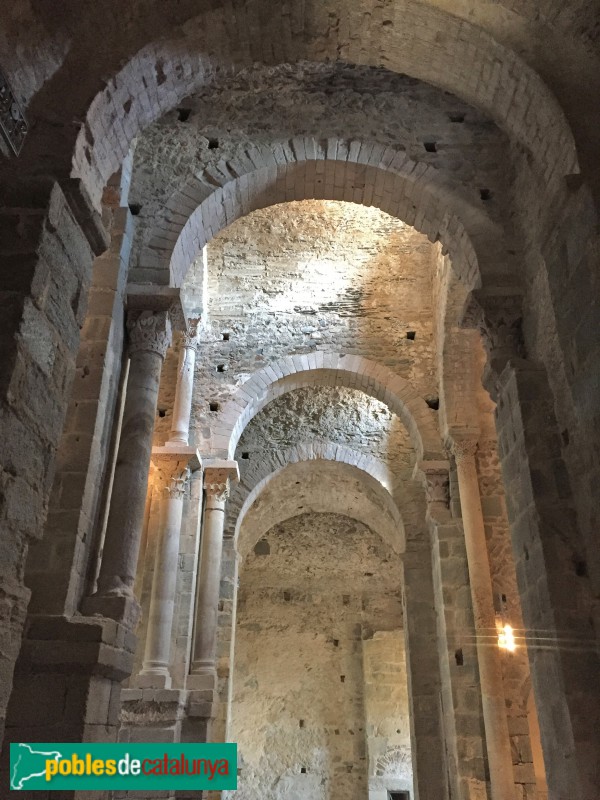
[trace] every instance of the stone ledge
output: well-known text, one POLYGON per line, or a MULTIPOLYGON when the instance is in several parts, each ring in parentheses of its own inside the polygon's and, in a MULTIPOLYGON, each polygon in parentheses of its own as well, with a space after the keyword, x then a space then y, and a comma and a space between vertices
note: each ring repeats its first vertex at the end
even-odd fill
POLYGON ((137 600, 133 596, 115 595, 93 595, 86 598, 82 605, 85 616, 102 618, 113 621, 124 626, 131 631, 135 630, 139 622, 141 614, 141 608, 137 600))
POLYGON ((199 451, 193 446, 184 444, 180 442, 166 442, 164 446, 153 446, 151 460, 158 464, 165 462, 178 462, 185 463, 189 468, 193 473, 202 467, 202 462, 199 451))
POLYGON ((136 636, 125 626, 111 619, 96 617, 73 616, 73 617, 36 615, 30 618, 26 636, 23 641, 22 663, 25 670, 38 670, 42 664, 46 665, 44 671, 49 672, 66 666, 76 672, 90 672, 103 675, 114 680, 121 681, 130 674, 137 641, 136 636))
POLYGON ((143 702, 174 703, 183 704, 187 699, 187 691, 184 689, 150 688, 132 687, 130 688, 125 688, 121 690, 121 699, 122 703, 138 703, 143 702))

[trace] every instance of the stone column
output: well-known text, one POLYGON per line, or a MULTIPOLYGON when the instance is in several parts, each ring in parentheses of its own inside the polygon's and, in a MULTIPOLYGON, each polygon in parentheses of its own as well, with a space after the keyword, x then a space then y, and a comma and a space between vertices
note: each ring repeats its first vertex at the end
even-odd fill
POLYGON ((100 613, 106 616, 121 619, 127 616, 132 627, 136 624, 140 611, 133 592, 143 521, 157 400, 162 363, 171 340, 171 327, 167 311, 156 312, 136 310, 128 313, 127 326, 129 337, 130 368, 107 527, 96 594, 87 601, 86 609, 90 613, 100 613))
POLYGON ((225 502, 229 494, 230 479, 238 480, 239 474, 236 461, 215 461, 205 469, 204 481, 206 501, 204 510, 194 638, 191 671, 188 681, 189 688, 215 689, 216 684, 216 641, 224 523, 225 502))
POLYGON ((456 462, 475 628, 482 700, 491 788, 492 800, 512 800, 515 792, 512 759, 503 682, 501 656, 496 640, 496 627, 492 583, 475 458, 477 443, 474 439, 461 439, 455 436, 452 441, 452 449, 456 462))
POLYGON ((170 442, 177 442, 188 445, 191 412, 193 389, 195 358, 197 343, 197 330, 200 319, 191 319, 189 323, 189 331, 183 335, 179 359, 177 382, 173 414, 170 442))
POLYGON ((182 340, 174 404, 172 436, 165 445, 152 448, 152 458, 163 485, 160 503, 160 516, 143 665, 135 682, 137 686, 149 688, 171 688, 171 677, 169 670, 172 630, 174 615, 179 548, 185 488, 191 469, 195 470, 200 467, 200 458, 195 448, 188 445, 191 409, 193 391, 196 336, 198 320, 191 320, 182 340))
POLYGON ((186 461, 176 461, 166 465, 167 469, 162 471, 161 479, 164 483, 160 504, 160 520, 151 595, 143 665, 141 672, 136 681, 137 686, 160 688, 171 688, 171 678, 169 670, 172 628, 175 602, 180 533, 186 484, 189 476, 189 471, 186 461))
POLYGON ((153 578, 143 666, 135 681, 137 686, 160 688, 168 688, 172 685, 169 670, 171 637, 174 613, 178 558, 185 486, 191 470, 200 468, 200 457, 195 448, 188 445, 193 389, 198 319, 189 321, 187 330, 182 337, 174 405, 171 437, 164 446, 153 447, 152 460, 158 468, 163 487, 160 508, 159 530, 153 578))

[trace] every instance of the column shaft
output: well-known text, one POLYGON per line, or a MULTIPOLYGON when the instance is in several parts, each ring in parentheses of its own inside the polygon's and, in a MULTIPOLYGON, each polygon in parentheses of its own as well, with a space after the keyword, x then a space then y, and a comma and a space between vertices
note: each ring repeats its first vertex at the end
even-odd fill
POLYGON ((173 418, 170 441, 188 444, 192 402, 196 347, 197 342, 196 335, 198 320, 190 320, 189 324, 190 328, 189 333, 184 334, 179 359, 177 382, 173 413, 173 418))
POLYGON ((205 474, 206 503, 204 512, 196 610, 196 618, 191 671, 192 675, 208 675, 216 678, 216 644, 224 525, 225 503, 229 493, 229 480, 231 475, 237 480, 238 471, 236 462, 224 461, 218 466, 206 467, 205 474))
POLYGON ((196 613, 196 627, 194 639, 194 655, 192 665, 192 673, 212 672, 215 668, 216 639, 222 550, 225 498, 208 496, 204 514, 196 613))
POLYGON ((151 596, 143 666, 140 675, 148 677, 143 682, 145 686, 154 685, 169 688, 171 683, 169 668, 172 630, 176 592, 179 545, 185 487, 189 470, 185 470, 170 477, 161 497, 160 521, 151 596))
POLYGON ((431 548, 428 542, 420 543, 409 540, 403 559, 404 610, 405 614, 404 629, 410 710, 411 748, 415 800, 445 800, 448 796, 442 725, 439 699, 441 684, 436 624, 436 612, 433 585, 431 548))
POLYGON ((100 598, 121 598, 132 599, 143 521, 160 375, 163 361, 170 339, 170 325, 167 312, 154 313, 146 311, 130 314, 128 321, 131 358, 124 411, 105 539, 96 595, 90 602, 90 611, 101 610, 109 616, 120 611, 105 604, 105 608, 94 608, 100 598))
POLYGON ((505 702, 500 653, 495 640, 496 630, 492 584, 475 459, 475 446, 455 443, 455 450, 460 497, 476 636, 484 720, 492 796, 492 800, 513 800, 515 791, 510 742, 505 702))

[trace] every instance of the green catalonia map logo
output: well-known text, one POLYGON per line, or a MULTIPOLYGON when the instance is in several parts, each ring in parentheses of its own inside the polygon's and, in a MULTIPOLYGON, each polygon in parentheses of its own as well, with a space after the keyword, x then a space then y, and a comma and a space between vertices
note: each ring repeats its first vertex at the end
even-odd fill
POLYGON ((232 743, 220 744, 127 744, 13 743, 10 747, 10 788, 15 791, 48 790, 122 790, 151 789, 155 791, 185 789, 218 791, 237 789, 237 745, 232 743))

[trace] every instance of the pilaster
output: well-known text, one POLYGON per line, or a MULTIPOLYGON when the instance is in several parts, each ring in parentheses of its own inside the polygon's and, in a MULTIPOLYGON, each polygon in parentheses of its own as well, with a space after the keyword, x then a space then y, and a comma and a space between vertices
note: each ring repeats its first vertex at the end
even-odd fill
POLYGON ((429 532, 431 559, 433 596, 437 626, 437 648, 441 681, 441 699, 449 796, 463 798, 485 798, 489 796, 485 739, 483 735, 483 716, 480 698, 480 681, 466 552, 462 527, 451 515, 449 509, 449 462, 417 462, 414 476, 422 481, 428 498, 426 520, 429 532))
POLYGON ((487 750, 492 800, 511 800, 515 793, 511 748, 507 718, 500 653, 496 643, 495 611, 492 584, 475 459, 478 445, 476 439, 454 435, 449 443, 456 462, 473 612, 487 750))

